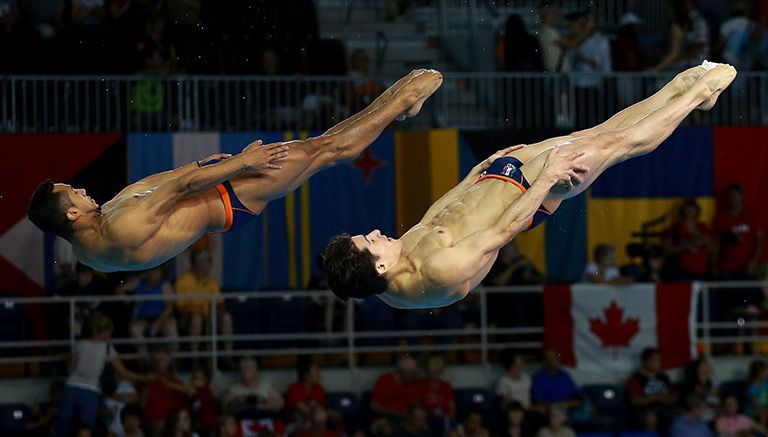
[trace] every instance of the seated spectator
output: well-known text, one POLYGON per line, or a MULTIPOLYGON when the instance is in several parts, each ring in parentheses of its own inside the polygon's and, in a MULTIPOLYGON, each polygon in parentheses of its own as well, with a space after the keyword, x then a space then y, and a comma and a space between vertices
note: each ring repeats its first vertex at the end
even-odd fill
POLYGON ((626 389, 629 402, 629 419, 634 425, 647 431, 657 431, 664 428, 674 414, 674 407, 678 398, 669 377, 661 371, 661 355, 657 349, 645 348, 641 356, 642 364, 641 368, 630 376, 626 389))
POLYGON ((25 428, 25 436, 32 437, 50 437, 52 428, 58 417, 61 395, 65 386, 64 381, 56 379, 49 385, 49 396, 47 405, 33 404, 30 408, 30 418, 25 428))
POLYGON ((427 363, 427 377, 418 383, 418 387, 420 398, 419 403, 425 407, 429 415, 439 415, 450 419, 454 417, 455 413, 455 402, 454 391, 451 383, 443 379, 445 368, 444 359, 439 356, 431 356, 427 363))
POLYGON ((734 395, 728 395, 723 400, 723 407, 722 412, 716 421, 716 425, 715 429, 720 437, 737 437, 743 432, 757 431, 766 434, 768 430, 758 424, 753 420, 747 416, 739 413, 739 403, 738 398, 734 395))
POLYGON ((371 435, 375 437, 394 436, 394 427, 392 423, 389 419, 381 418, 374 421, 371 425, 371 435))
POLYGON ((288 387, 286 397, 286 409, 290 420, 297 422, 303 422, 304 418, 309 418, 313 406, 325 407, 326 403, 326 393, 324 388, 320 383, 320 375, 318 366, 312 362, 308 357, 300 357, 297 367, 297 371, 298 381, 293 383, 288 387))
POLYGON ((507 405, 511 403, 516 402, 523 406, 523 408, 528 408, 531 404, 531 380, 529 376, 523 372, 524 363, 522 355, 516 352, 511 352, 503 361, 506 371, 499 380, 496 386, 496 394, 500 397, 503 404, 507 405))
MULTIPOLYGON (((91 268, 82 263, 76 262, 75 267, 74 280, 67 280, 59 285, 53 296, 62 296, 66 297, 75 296, 95 296, 107 294, 110 289, 110 285, 102 274, 96 272, 91 268)), ((60 330, 55 330, 51 333, 52 338, 63 338, 67 335, 70 327, 68 310, 57 304, 52 310, 52 319, 49 326, 54 327, 66 327, 65 332, 57 332, 60 330)), ((75 335, 87 335, 87 332, 82 332, 84 323, 91 315, 95 311, 98 304, 94 302, 77 302, 75 309, 76 324, 75 329, 75 335)))
POLYGON ((701 280, 707 277, 709 270, 709 264, 712 245, 709 227, 699 220, 701 209, 695 199, 689 199, 682 204, 678 211, 678 222, 672 225, 668 232, 668 236, 665 240, 665 250, 670 258, 675 260, 676 275, 678 280, 701 280))
POLYGON ((370 61, 367 52, 363 49, 357 49, 352 52, 350 59, 351 65, 349 76, 353 79, 352 86, 351 101, 349 107, 350 113, 355 113, 361 110, 371 103, 381 92, 382 88, 381 84, 371 77, 369 65, 370 61))
POLYGON ((200 430, 205 435, 213 435, 217 427, 218 421, 218 410, 216 401, 210 386, 210 377, 206 372, 200 369, 193 370, 191 381, 191 385, 194 390, 194 395, 191 413, 195 428, 200 430))
POLYGON ((115 348, 107 342, 112 335, 113 325, 110 319, 99 313, 95 313, 90 319, 92 335, 90 339, 84 339, 77 342, 70 366, 73 370, 70 374, 64 389, 58 419, 54 428, 54 436, 68 436, 73 434, 75 430, 83 430, 93 431, 96 426, 99 412, 102 375, 106 364, 110 362, 116 374, 135 381, 148 382, 152 380, 151 376, 139 375, 127 369, 121 361, 115 348))
MULTIPOLYGON (((211 261, 209 253, 204 250, 195 250, 190 253, 190 260, 191 270, 177 277, 176 284, 176 291, 178 295, 191 294, 204 294, 221 295, 219 282, 210 275, 211 267, 211 261)), ((188 329, 189 335, 194 336, 202 335, 204 327, 209 325, 209 320, 211 309, 210 300, 182 299, 178 301, 177 306, 188 329)), ((225 308, 223 299, 219 297, 216 305, 219 334, 224 335, 232 335, 233 331, 232 319, 230 314, 225 308)), ((224 341, 224 350, 232 351, 232 341, 224 341)), ((191 345, 193 351, 198 350, 199 345, 195 341, 191 345)))
POLYGON ((242 434, 240 430, 239 425, 237 421, 234 416, 227 414, 220 416, 219 420, 217 437, 241 437, 242 434))
POLYGON ((530 260, 525 257, 519 250, 515 240, 502 247, 497 258, 488 274, 484 280, 484 284, 490 286, 502 286, 532 284, 542 284, 544 281, 544 277, 536 268, 530 260))
POLYGON ((724 61, 732 65, 739 70, 752 70, 757 61, 758 53, 755 49, 755 42, 753 39, 757 29, 757 23, 749 17, 749 1, 739 0, 730 2, 732 16, 720 25, 719 36, 714 52, 721 54, 720 58, 724 61))
POLYGON ((120 431, 118 432, 112 429, 109 430, 109 437, 145 437, 141 427, 142 423, 141 419, 142 415, 142 411, 138 404, 128 404, 122 409, 118 418, 120 422, 120 431))
POLYGON ((524 408, 520 402, 514 401, 506 404, 506 414, 504 418, 503 425, 498 435, 506 437, 532 437, 535 433, 527 416, 524 408))
POLYGON ((305 425, 302 430, 296 433, 296 437, 337 437, 341 435, 333 430, 328 429, 328 415, 323 406, 313 404, 307 416, 308 420, 305 423, 305 425))
POLYGON ((718 240, 715 266, 721 280, 740 280, 752 278, 756 272, 762 257, 764 245, 764 233, 760 226, 756 215, 745 207, 743 189, 737 184, 732 184, 726 189, 725 204, 719 206, 714 223, 714 232, 718 240))
POLYGON ((153 369, 155 380, 146 390, 146 399, 143 406, 144 414, 143 419, 149 428, 150 436, 159 436, 163 431, 166 419, 171 413, 182 409, 188 410, 190 406, 190 400, 195 392, 193 388, 185 384, 174 374, 171 356, 167 350, 155 350, 152 355, 153 369))
POLYGON ((471 410, 468 414, 463 424, 459 425, 456 429, 451 432, 451 437, 489 437, 490 435, 487 429, 483 428, 483 417, 481 412, 477 410, 471 410))
POLYGON ((691 394, 686 398, 685 405, 686 406, 685 413, 677 417, 673 422, 670 428, 669 437, 715 437, 704 419, 705 405, 704 399, 697 395, 691 394))
POLYGON ((751 403, 745 407, 745 411, 750 414, 760 426, 765 426, 768 419, 768 365, 763 360, 756 360, 751 363, 749 371, 749 384, 747 390, 747 394, 751 403))
POLYGON ((409 405, 419 402, 417 379, 419 370, 417 362, 409 356, 404 356, 398 360, 396 369, 379 377, 373 389, 371 403, 372 413, 379 418, 387 418, 398 420, 406 418, 409 405))
POLYGON ((395 437, 427 437, 433 435, 429 430, 429 427, 427 419, 427 410, 421 404, 415 403, 408 407, 407 414, 404 419, 401 420, 395 428, 394 433, 395 437))
POLYGON ((617 264, 615 247, 607 244, 602 244, 595 247, 594 252, 594 261, 586 265, 582 281, 587 282, 607 284, 621 284, 631 282, 630 278, 622 277, 617 264))
POLYGON ((539 430, 535 437, 576 437, 575 431, 566 425, 567 419, 567 414, 565 406, 559 405, 555 405, 550 408, 549 415, 549 420, 547 425, 539 430))
POLYGON ((231 414, 235 414, 245 408, 261 410, 268 412, 275 413, 281 410, 284 405, 284 400, 281 394, 273 388, 271 383, 260 375, 258 371, 258 366, 256 362, 253 358, 244 357, 239 362, 241 380, 231 385, 228 389, 223 401, 225 411, 231 414))
POLYGON ((549 408, 554 404, 563 404, 569 408, 581 406, 580 391, 568 373, 561 368, 559 355, 554 350, 545 350, 543 357, 543 368, 534 374, 532 380, 532 386, 531 399, 535 409, 542 413, 546 414, 549 408))
POLYGON ((647 70, 651 71, 677 71, 700 64, 709 57, 709 27, 705 19, 698 11, 693 0, 670 1, 670 23, 667 38, 667 50, 658 63, 647 70))
POLYGON ((144 340, 145 336, 154 337, 161 333, 166 337, 173 339, 179 338, 176 321, 173 315, 174 302, 168 299, 174 292, 172 284, 164 278, 164 266, 159 266, 146 272, 133 289, 134 296, 162 296, 167 299, 148 300, 137 302, 130 328, 132 338, 136 340, 136 348, 142 356, 149 357, 149 353, 144 340))
POLYGON ((162 435, 164 437, 198 437, 198 434, 192 430, 192 424, 189 411, 185 409, 177 410, 170 413, 165 422, 162 435))
POLYGON ((122 379, 117 382, 113 390, 108 391, 103 389, 102 393, 103 397, 103 415, 109 431, 118 436, 122 436, 124 432, 121 416, 122 411, 126 406, 139 404, 139 395, 135 387, 130 380, 122 379))
POLYGON ((692 362, 686 367, 682 389, 680 394, 683 399, 687 399, 689 395, 696 395, 702 398, 705 402, 703 420, 708 423, 714 420, 717 409, 720 404, 717 392, 712 381, 712 367, 709 360, 704 356, 692 362))

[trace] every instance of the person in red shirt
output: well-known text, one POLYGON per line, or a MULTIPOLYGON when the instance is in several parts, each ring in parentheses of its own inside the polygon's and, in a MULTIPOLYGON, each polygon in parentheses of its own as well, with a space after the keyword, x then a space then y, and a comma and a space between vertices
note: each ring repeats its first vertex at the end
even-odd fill
POLYGON ((174 375, 171 366, 171 356, 167 351, 160 350, 153 352, 153 366, 155 381, 147 387, 146 403, 143 407, 144 415, 144 421, 150 428, 150 435, 160 435, 166 419, 171 412, 184 409, 189 411, 190 405, 190 397, 196 392, 193 388, 185 384, 174 375))
POLYGON ((732 184, 726 189, 725 207, 719 209, 715 219, 715 230, 718 240, 717 260, 716 265, 720 279, 729 280, 747 279, 753 276, 756 272, 763 254, 764 234, 760 228, 754 215, 744 208, 742 188, 737 184, 732 184))
POLYGON ((689 199, 680 206, 679 213, 679 221, 671 226, 668 237, 665 241, 665 247, 668 254, 676 260, 676 279, 685 280, 695 280, 704 279, 708 276, 712 243, 709 227, 699 220, 701 209, 695 199, 689 199))
POLYGON ((409 405, 420 402, 418 386, 416 381, 419 370, 417 362, 411 357, 403 356, 398 362, 396 370, 382 375, 377 381, 373 390, 371 402, 371 410, 377 418, 389 418, 398 420, 407 418, 409 405))
POLYGON ((297 365, 297 373, 298 381, 293 383, 288 387, 286 397, 286 406, 289 421, 300 421, 304 418, 310 418, 311 409, 315 405, 325 408, 326 402, 326 391, 320 383, 320 374, 318 366, 314 364, 308 359, 300 359, 297 365))
POLYGON ((420 403, 426 408, 428 414, 441 416, 447 419, 452 419, 455 415, 455 404, 454 391, 452 385, 448 382, 442 379, 444 372, 444 362, 441 356, 433 356, 428 360, 427 367, 428 373, 427 378, 419 382, 418 386, 420 399, 420 403))
POLYGON ((328 416, 327 412, 321 405, 313 405, 310 410, 306 427, 296 434, 297 437, 340 437, 339 433, 331 430, 327 428, 328 416))
POLYGON ((192 416, 199 429, 208 435, 213 435, 217 427, 218 421, 218 411, 215 398, 210 387, 210 379, 207 373, 200 369, 198 369, 193 372, 191 380, 192 386, 195 392, 193 401, 192 416))

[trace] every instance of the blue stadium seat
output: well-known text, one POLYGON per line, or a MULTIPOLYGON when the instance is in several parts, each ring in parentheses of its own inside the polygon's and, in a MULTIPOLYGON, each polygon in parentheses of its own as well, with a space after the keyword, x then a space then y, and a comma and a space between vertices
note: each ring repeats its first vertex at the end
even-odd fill
POLYGON ((30 412, 28 407, 24 404, 15 403, 13 404, 0 404, 0 434, 4 435, 8 435, 8 433, 23 431, 30 417, 30 412))
POLYGON ((306 324, 306 311, 305 298, 301 297, 296 297, 286 294, 285 297, 277 299, 268 299, 266 307, 268 307, 267 320, 267 331, 270 333, 298 333, 305 332, 306 324))
POLYGON ((619 433, 619 437, 659 437, 659 434, 655 432, 641 431, 625 431, 620 434, 619 433))
POLYGON ((578 432, 577 437, 615 437, 614 434, 609 433, 605 432, 588 432, 586 433, 579 433, 578 432))
POLYGON ((4 341, 20 341, 25 339, 25 319, 22 305, 10 303, 0 302, 0 338, 4 341))
MULTIPOLYGON (((391 332, 398 323, 396 310, 376 298, 363 299, 356 312, 358 325, 360 331, 384 331, 391 332)), ((360 339, 359 343, 361 346, 372 345, 389 345, 398 343, 396 337, 388 338, 360 339)))
POLYGON ((584 396, 589 399, 594 407, 594 420, 608 424, 611 430, 617 432, 623 429, 626 421, 625 400, 624 388, 618 385, 606 384, 584 385, 581 390, 584 396))
POLYGON ((455 390, 456 409, 459 420, 463 420, 467 416, 469 411, 476 410, 482 413, 484 420, 484 425, 492 428, 495 424, 495 416, 496 410, 494 406, 495 395, 486 389, 477 388, 475 389, 461 389, 455 390))
POLYGON ((326 406, 328 409, 336 411, 341 414, 347 424, 348 422, 356 420, 359 414, 360 407, 357 395, 351 392, 331 392, 326 394, 326 406))

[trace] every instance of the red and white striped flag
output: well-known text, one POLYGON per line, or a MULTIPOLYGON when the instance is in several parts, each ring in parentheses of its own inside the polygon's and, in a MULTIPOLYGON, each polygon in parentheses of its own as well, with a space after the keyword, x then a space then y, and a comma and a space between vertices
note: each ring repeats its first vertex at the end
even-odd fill
POLYGON ((695 321, 696 296, 690 284, 640 284, 617 286, 586 284, 578 284, 570 286, 547 286, 544 294, 545 316, 545 337, 544 346, 555 350, 560 354, 563 365, 591 373, 607 373, 622 377, 638 366, 640 352, 647 347, 659 348, 662 356, 662 366, 667 369, 683 366, 696 356, 695 321))

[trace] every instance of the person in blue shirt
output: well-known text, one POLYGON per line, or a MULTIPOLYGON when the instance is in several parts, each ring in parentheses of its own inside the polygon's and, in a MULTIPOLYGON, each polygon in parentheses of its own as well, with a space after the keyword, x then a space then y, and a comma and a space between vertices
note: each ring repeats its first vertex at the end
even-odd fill
POLYGON ((543 354, 543 368, 533 375, 531 399, 535 409, 543 412, 548 410, 552 404, 564 404, 571 408, 580 406, 582 401, 580 391, 568 373, 561 369, 559 356, 554 350, 546 350, 543 354))
POLYGON ((669 431, 669 437, 715 437, 710 428, 704 419, 705 405, 704 398, 696 394, 691 394, 685 399, 686 412, 675 419, 672 424, 669 431))

